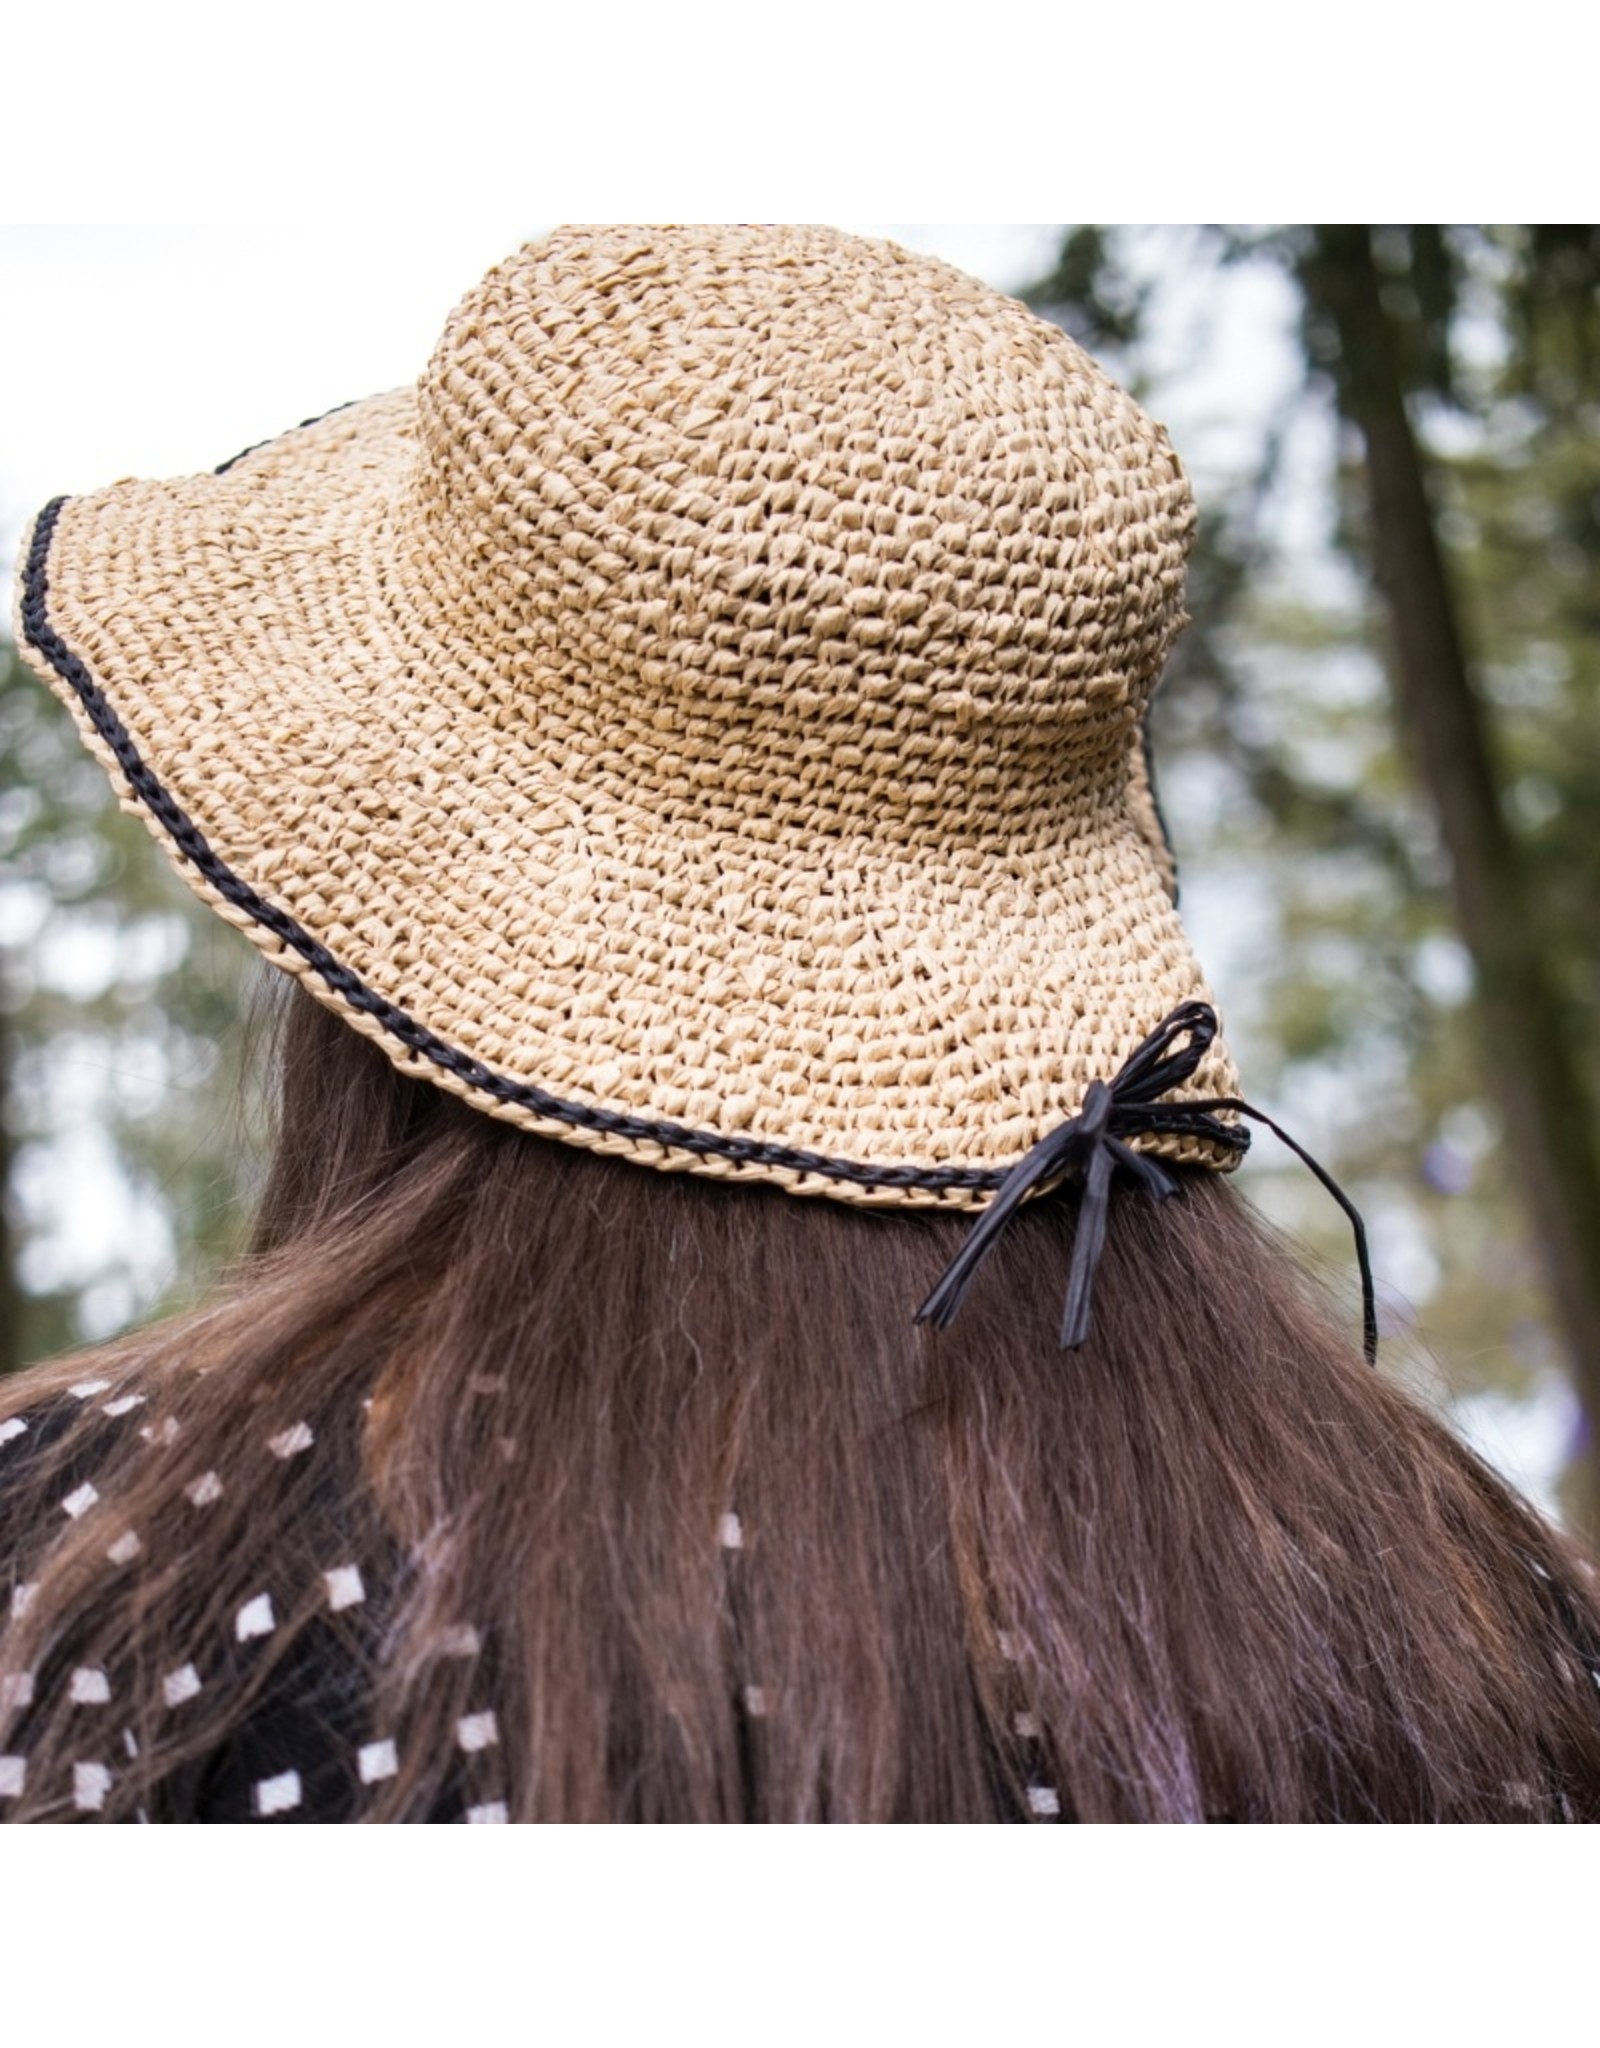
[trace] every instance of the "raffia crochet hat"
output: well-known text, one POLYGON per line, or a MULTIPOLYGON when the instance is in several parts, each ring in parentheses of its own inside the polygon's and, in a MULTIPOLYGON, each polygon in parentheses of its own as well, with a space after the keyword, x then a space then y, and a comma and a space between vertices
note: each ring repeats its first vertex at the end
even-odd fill
POLYGON ((196 478, 127 483, 45 508, 24 551, 19 642, 193 888, 400 1065, 529 1130, 638 1162, 868 1203, 979 1207, 1174 1014, 1188 1054, 1138 1095, 1162 1106, 1120 1125, 1139 1154, 1224 1167, 1243 1149, 1233 1074, 1183 931, 1141 744, 1146 703, 1180 625, 1192 497, 1165 434, 1058 329, 943 263, 818 227, 567 228, 500 265, 459 305, 418 385, 337 410, 196 478))

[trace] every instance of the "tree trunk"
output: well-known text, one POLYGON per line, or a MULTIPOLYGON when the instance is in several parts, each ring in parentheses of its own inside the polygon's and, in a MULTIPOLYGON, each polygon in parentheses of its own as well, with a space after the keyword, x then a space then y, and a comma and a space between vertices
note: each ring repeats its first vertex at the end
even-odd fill
MULTIPOLYGON (((1488 1079, 1504 1118, 1505 1142, 1522 1184, 1577 1391, 1593 1429, 1600 1420, 1600 1161, 1596 1157, 1592 1106, 1569 1041, 1540 938, 1540 924, 1502 808, 1484 707, 1469 671, 1429 497, 1422 455, 1408 415, 1393 323, 1384 306, 1369 227, 1318 227, 1300 275, 1308 302, 1337 335, 1339 407, 1364 441, 1376 572, 1385 597, 1394 647, 1394 684, 1402 726, 1437 817, 1450 864, 1457 922, 1476 969, 1476 999, 1488 1079)), ((1582 1483, 1581 1517, 1596 1534, 1593 1457, 1582 1483)))

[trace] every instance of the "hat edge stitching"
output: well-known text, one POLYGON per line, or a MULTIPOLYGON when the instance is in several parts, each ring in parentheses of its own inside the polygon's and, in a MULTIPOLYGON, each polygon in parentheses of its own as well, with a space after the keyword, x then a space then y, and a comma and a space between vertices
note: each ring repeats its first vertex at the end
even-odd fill
POLYGON ((999 1188, 1009 1167, 874 1165, 753 1138, 738 1138, 560 1098, 534 1084, 499 1073, 433 1032, 373 988, 278 905, 265 898, 222 860, 140 752, 103 687, 50 621, 48 560, 56 525, 70 497, 61 494, 46 505, 35 521, 22 574, 19 614, 26 640, 74 695, 146 813, 160 826, 179 856, 226 902, 300 956, 345 1009, 366 1018, 399 1043, 451 1075, 460 1087, 570 1127, 697 1157, 721 1158, 736 1167, 811 1175, 866 1189, 921 1191, 934 1195, 984 1194, 999 1188))

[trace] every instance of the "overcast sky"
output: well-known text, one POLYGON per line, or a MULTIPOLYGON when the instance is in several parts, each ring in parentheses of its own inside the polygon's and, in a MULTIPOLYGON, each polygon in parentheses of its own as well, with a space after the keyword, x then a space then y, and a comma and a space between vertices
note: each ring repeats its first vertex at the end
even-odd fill
MULTIPOLYGON (((93 490, 125 475, 168 476, 207 470, 233 452, 333 405, 413 381, 426 364, 449 310, 490 266, 544 227, 506 215, 452 223, 256 228, 0 228, 0 511, 0 548, 9 567, 26 518, 52 495, 93 490)), ((1046 227, 845 224, 941 255, 1006 290, 1020 286, 1049 253, 1054 230, 1046 227)))

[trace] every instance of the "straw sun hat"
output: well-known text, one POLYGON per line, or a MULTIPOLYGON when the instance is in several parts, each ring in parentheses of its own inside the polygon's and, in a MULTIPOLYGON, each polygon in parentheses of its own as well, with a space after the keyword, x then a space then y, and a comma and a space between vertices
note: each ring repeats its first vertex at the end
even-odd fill
POLYGON ((1232 1115, 1181 1111, 1237 1087, 1186 940, 1141 746, 1145 706, 1182 620, 1191 492, 1164 433, 1054 326, 941 262, 818 227, 569 228, 510 257, 462 301, 417 385, 342 408, 196 478, 127 482, 46 508, 23 551, 18 642, 194 889, 400 1065, 527 1129, 634 1161, 865 1203, 985 1207, 1012 1168, 1085 1106, 1171 1012, 1209 1020, 1131 1138, 1142 1154, 1226 1167, 1245 1142, 1232 1115))

